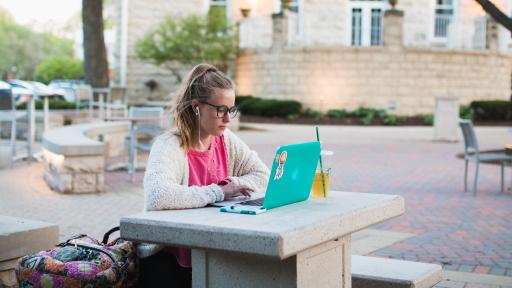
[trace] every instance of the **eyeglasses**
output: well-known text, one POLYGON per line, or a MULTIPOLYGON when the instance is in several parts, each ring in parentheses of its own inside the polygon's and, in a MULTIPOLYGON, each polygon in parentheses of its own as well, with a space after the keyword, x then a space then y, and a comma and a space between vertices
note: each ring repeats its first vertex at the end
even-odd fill
POLYGON ((230 118, 233 118, 237 116, 238 112, 238 107, 236 106, 228 107, 225 105, 220 105, 220 106, 209 103, 205 101, 200 102, 203 103, 215 108, 216 108, 217 116, 217 117, 222 118, 226 116, 229 113, 230 118))

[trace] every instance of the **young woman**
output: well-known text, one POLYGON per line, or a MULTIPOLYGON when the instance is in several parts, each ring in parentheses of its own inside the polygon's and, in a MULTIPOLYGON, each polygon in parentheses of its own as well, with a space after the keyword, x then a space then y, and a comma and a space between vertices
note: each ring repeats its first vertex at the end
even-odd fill
MULTIPOLYGON (((144 179, 145 211, 172 209, 199 208, 215 202, 241 195, 249 196, 254 190, 261 190, 266 187, 269 175, 268 169, 254 152, 240 139, 227 128, 227 124, 236 116, 238 111, 235 105, 235 89, 233 81, 212 65, 200 64, 193 68, 184 81, 173 106, 173 111, 176 128, 159 136, 153 144, 148 161, 144 179)), ((176 287, 186 287, 191 285, 191 264, 190 249, 169 247, 155 254, 162 247, 143 245, 139 251, 141 255, 141 280, 145 286, 151 287, 151 280, 160 280, 165 274, 176 287)))

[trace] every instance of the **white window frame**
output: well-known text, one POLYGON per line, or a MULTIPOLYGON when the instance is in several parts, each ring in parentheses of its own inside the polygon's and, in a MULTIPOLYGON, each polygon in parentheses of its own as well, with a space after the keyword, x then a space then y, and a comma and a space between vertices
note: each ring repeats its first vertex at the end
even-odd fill
MULTIPOLYGON (((371 33, 372 28, 371 24, 372 18, 372 9, 380 9, 383 17, 384 13, 389 7, 388 1, 377 1, 352 0, 348 1, 346 14, 346 18, 345 27, 347 27, 345 35, 345 42, 347 46, 360 47, 364 47, 371 46, 371 33), (362 14, 361 33, 361 45, 352 45, 352 13, 353 9, 361 9, 362 14)), ((380 35, 381 43, 378 45, 382 45, 383 39, 383 18, 382 18, 380 35)))
POLYGON ((450 25, 456 21, 458 14, 458 0, 451 0, 452 2, 451 6, 443 5, 439 6, 437 3, 438 0, 432 0, 431 5, 432 5, 431 10, 431 17, 432 21, 430 26, 431 28, 431 42, 438 44, 447 44, 449 40, 450 36, 450 25), (449 20, 449 22, 446 28, 447 32, 446 36, 436 36, 436 18, 437 16, 436 9, 452 9, 453 11, 449 20))
POLYGON ((304 17, 303 0, 292 0, 289 5, 289 8, 296 7, 298 11, 299 12, 295 12, 289 11, 289 13, 296 13, 296 16, 295 27, 290 27, 289 25, 289 28, 288 33, 292 32, 293 33, 297 36, 299 36, 303 35, 303 21, 304 17), (294 29, 290 31, 290 28, 294 29))

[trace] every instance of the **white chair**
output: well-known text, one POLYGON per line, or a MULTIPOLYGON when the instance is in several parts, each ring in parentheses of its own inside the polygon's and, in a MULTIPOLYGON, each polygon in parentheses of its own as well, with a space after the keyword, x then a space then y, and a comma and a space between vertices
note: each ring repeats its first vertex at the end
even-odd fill
POLYGON ((4 82, 0 81, 0 122, 6 122, 10 123, 10 140, 9 144, 11 153, 11 161, 16 159, 16 147, 17 149, 16 141, 17 131, 16 127, 17 119, 21 118, 26 117, 27 113, 23 112, 16 112, 15 98, 12 92, 10 85, 4 82))
POLYGON ((468 161, 476 161, 476 168, 473 187, 473 195, 476 195, 477 191, 478 182, 479 166, 480 162, 499 162, 501 166, 501 192, 504 193, 504 169, 505 163, 512 163, 512 156, 504 154, 494 153, 487 153, 481 154, 479 148, 476 136, 472 122, 469 120, 459 120, 459 125, 462 131, 465 146, 464 151, 465 168, 464 181, 464 192, 467 192, 468 161), (473 150, 473 153, 470 153, 470 150, 473 150))
POLYGON ((122 112, 122 117, 127 117, 128 115, 127 95, 127 91, 125 87, 111 87, 110 92, 106 101, 105 106, 107 117, 108 118, 112 117, 112 112, 117 110, 122 112))
POLYGON ((138 143, 138 138, 141 134, 149 136, 152 139, 162 133, 164 129, 162 127, 162 120, 156 121, 143 121, 143 118, 158 118, 163 119, 164 113, 164 109, 161 107, 130 107, 129 112, 129 119, 131 119, 131 125, 129 141, 129 160, 128 173, 133 174, 138 166, 137 161, 137 150, 150 151, 152 143, 138 143))
MULTIPOLYGON (((84 85, 80 85, 76 86, 75 91, 76 112, 77 116, 79 115, 79 110, 81 107, 81 103, 84 101, 89 103, 93 97, 92 87, 90 85, 82 84, 84 85)), ((92 113, 91 106, 89 106, 89 112, 88 117, 90 121, 92 118, 92 113)))

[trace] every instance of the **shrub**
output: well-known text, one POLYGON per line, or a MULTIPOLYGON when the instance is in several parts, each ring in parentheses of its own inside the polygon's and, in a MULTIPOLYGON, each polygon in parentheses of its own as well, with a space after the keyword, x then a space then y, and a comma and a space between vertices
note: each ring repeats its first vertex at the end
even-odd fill
POLYGON ((83 78, 84 74, 83 65, 80 60, 74 59, 67 57, 50 57, 39 65, 37 66, 36 71, 36 80, 48 84, 51 80, 58 79, 78 79, 83 78))
MULTIPOLYGON (((74 102, 68 102, 64 100, 58 100, 50 99, 49 102, 49 109, 75 109, 76 107, 76 103, 74 102)), ((44 105, 43 100, 36 100, 35 103, 35 108, 38 110, 42 110, 44 105)), ((18 110, 25 110, 27 105, 26 103, 22 103, 15 108, 18 110)))
POLYGON ((349 114, 346 110, 342 109, 332 109, 327 111, 327 116, 331 118, 344 118, 348 116, 349 114))
POLYGON ((242 96, 236 98, 236 103, 239 108, 243 114, 249 115, 253 115, 271 117, 277 116, 278 117, 286 117, 292 114, 299 114, 301 110, 302 106, 300 102, 292 100, 265 99, 249 96, 242 96))
POLYGON ((316 121, 320 120, 323 116, 323 114, 321 112, 314 110, 310 108, 308 108, 304 111, 303 111, 302 115, 306 117, 314 118, 315 122, 316 121))
POLYGON ((463 119, 473 120, 472 109, 468 106, 461 106, 459 112, 459 117, 463 119))
POLYGON ((422 117, 423 122, 425 125, 432 126, 434 122, 434 116, 431 114, 421 114, 420 117, 422 117))
POLYGON ((471 102, 470 106, 472 111, 473 117, 475 121, 508 121, 512 120, 512 101, 498 100, 490 100, 488 101, 475 101, 471 102))
POLYGON ((293 121, 297 120, 300 116, 299 114, 291 114, 287 116, 287 118, 289 121, 293 121))
POLYGON ((383 120, 384 120, 384 124, 392 126, 401 125, 405 123, 406 119, 404 116, 386 115, 383 120))

